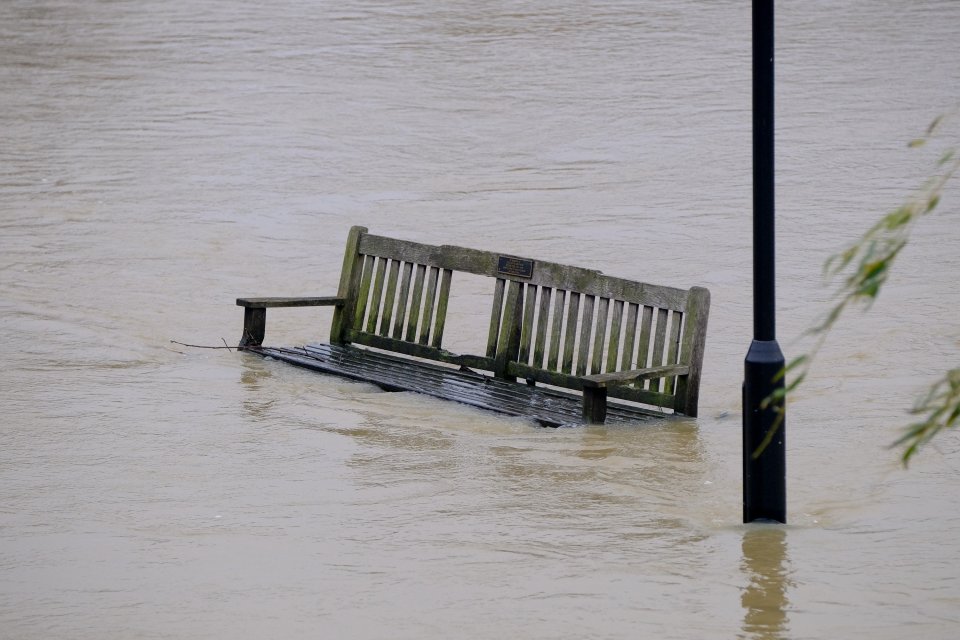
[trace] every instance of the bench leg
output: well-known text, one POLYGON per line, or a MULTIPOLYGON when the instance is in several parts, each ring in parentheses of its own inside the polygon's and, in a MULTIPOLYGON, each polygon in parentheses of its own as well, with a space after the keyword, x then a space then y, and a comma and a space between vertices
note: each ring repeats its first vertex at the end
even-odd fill
POLYGON ((583 421, 589 424, 603 424, 605 420, 607 408, 607 389, 604 387, 600 388, 583 388, 583 421))
POLYGON ((253 347, 261 346, 265 335, 266 308, 246 307, 244 310, 244 325, 243 334, 240 342, 238 348, 253 347))

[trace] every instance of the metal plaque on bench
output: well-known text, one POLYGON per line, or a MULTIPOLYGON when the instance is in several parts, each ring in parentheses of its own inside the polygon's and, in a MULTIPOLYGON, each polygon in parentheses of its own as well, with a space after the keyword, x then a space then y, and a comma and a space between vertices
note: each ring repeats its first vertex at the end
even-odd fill
POLYGON ((534 261, 532 260, 508 256, 499 256, 498 261, 497 270, 498 274, 523 278, 531 278, 533 274, 534 261))

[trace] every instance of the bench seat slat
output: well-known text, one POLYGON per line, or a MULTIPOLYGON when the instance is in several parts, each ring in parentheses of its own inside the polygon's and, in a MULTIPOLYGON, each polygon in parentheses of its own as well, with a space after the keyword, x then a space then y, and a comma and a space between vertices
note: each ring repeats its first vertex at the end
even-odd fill
MULTIPOLYGON (((257 348, 260 354, 296 365, 361 381, 371 382, 386 389, 412 391, 510 415, 526 417, 547 426, 581 423, 581 399, 575 395, 512 383, 427 363, 411 362, 401 357, 372 352, 356 347, 333 345, 309 345, 302 349, 257 348)), ((638 424, 666 415, 612 403, 608 407, 607 422, 618 424, 638 424)))

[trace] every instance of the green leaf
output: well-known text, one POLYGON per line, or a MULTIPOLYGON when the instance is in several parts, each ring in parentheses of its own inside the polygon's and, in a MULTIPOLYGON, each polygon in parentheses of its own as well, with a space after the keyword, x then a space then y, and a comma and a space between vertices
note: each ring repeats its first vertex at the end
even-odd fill
POLYGON ((809 354, 804 354, 797 357, 792 360, 784 367, 779 370, 777 374, 773 377, 772 381, 777 382, 782 379, 783 379, 786 373, 794 369, 808 361, 810 357, 809 354))
POLYGON ((926 139, 918 139, 920 138, 912 140, 908 143, 908 148, 914 148, 922 146, 926 143, 926 139))
POLYGON ((884 219, 886 228, 892 230, 907 224, 913 216, 911 211, 906 207, 900 207, 887 215, 884 219))
POLYGON ((952 427, 955 422, 960 414, 960 405, 957 405, 951 413, 947 419, 944 424, 945 427, 952 427))

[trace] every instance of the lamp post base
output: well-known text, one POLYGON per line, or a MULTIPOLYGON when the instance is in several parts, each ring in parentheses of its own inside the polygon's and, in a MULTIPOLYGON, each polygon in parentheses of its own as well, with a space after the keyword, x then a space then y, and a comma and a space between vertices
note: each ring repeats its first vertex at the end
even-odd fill
POLYGON ((784 356, 776 340, 766 341, 753 340, 745 360, 745 375, 743 387, 743 518, 745 523, 762 520, 786 523, 786 497, 785 416, 777 422, 778 409, 783 410, 783 399, 761 410, 760 403, 777 389, 784 387, 785 382, 782 376, 777 380, 773 380, 785 365, 784 356), (769 441, 765 443, 771 429, 776 429, 769 441))

